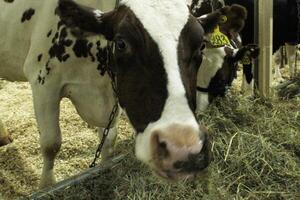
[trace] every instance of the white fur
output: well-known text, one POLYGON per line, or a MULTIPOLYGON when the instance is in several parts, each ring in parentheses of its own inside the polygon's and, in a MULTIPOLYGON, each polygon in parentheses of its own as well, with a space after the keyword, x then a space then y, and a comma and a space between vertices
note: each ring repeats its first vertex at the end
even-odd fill
POLYGON ((98 22, 101 22, 102 21, 102 17, 103 13, 102 11, 96 9, 96 10, 93 11, 94 14, 98 22))
POLYGON ((142 3, 138 0, 125 0, 121 2, 129 7, 134 12, 136 16, 142 23, 147 31, 151 36, 158 46, 162 56, 167 76, 168 83, 167 87, 168 93, 168 97, 160 119, 157 121, 148 125, 144 132, 138 135, 136 139, 136 154, 139 159, 149 163, 150 156, 150 138, 154 129, 163 129, 175 123, 188 125, 198 130, 199 126, 192 112, 188 106, 188 103, 185 94, 185 90, 181 79, 177 57, 177 48, 180 35, 181 32, 188 20, 189 12, 185 2, 181 0, 149 0, 142 3))

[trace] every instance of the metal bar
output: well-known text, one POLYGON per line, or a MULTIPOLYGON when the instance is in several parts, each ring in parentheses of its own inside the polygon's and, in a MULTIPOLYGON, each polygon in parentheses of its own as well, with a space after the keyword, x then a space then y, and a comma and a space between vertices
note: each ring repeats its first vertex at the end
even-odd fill
POLYGON ((256 33, 258 36, 258 43, 260 47, 260 53, 258 61, 258 69, 255 71, 258 71, 258 87, 259 95, 265 97, 270 97, 271 95, 272 72, 272 60, 273 38, 273 0, 259 0, 258 3, 258 11, 256 11, 258 14, 258 31, 256 33))
POLYGON ((62 191, 67 188, 71 187, 90 178, 91 177, 95 176, 99 176, 100 173, 106 169, 109 169, 115 167, 122 161, 125 156, 126 155, 120 155, 108 161, 94 167, 95 168, 90 168, 83 172, 68 179, 62 181, 51 187, 47 188, 44 189, 33 194, 28 197, 24 198, 25 199, 32 199, 36 200, 43 199, 47 199, 49 198, 49 194, 54 194, 58 191, 62 191))

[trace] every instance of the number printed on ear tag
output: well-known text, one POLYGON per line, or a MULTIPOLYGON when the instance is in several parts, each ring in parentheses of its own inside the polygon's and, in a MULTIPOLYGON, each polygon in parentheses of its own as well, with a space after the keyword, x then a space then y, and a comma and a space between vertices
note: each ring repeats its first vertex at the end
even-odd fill
POLYGON ((220 31, 219 26, 217 26, 212 34, 210 38, 210 41, 211 45, 217 47, 226 46, 226 45, 230 46, 230 42, 227 36, 220 31))

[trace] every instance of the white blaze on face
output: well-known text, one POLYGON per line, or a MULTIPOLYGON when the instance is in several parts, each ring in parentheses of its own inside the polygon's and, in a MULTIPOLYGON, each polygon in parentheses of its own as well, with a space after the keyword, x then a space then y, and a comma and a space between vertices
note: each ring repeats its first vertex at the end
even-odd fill
POLYGON ((121 2, 129 7, 134 12, 136 16, 141 22, 148 33, 157 44, 161 54, 167 76, 167 83, 168 97, 160 119, 157 121, 148 125, 144 132, 139 134, 136 139, 136 154, 139 159, 145 162, 149 162, 150 156, 150 142, 151 134, 154 129, 163 129, 175 123, 191 126, 198 130, 199 126, 193 114, 188 105, 188 102, 185 95, 185 90, 181 78, 178 60, 178 55, 177 50, 179 39, 181 32, 188 21, 189 15, 189 10, 184 0, 148 0, 144 1, 136 0, 125 0, 121 2))

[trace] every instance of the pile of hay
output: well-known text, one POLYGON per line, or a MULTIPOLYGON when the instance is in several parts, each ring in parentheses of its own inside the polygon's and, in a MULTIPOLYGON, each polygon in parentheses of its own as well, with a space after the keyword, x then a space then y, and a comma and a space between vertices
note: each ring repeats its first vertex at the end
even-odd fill
POLYGON ((211 179, 213 183, 213 187, 217 189, 217 193, 228 199, 300 199, 300 99, 296 99, 292 101, 287 101, 246 98, 233 93, 226 98, 215 102, 215 106, 211 106, 207 112, 200 116, 209 127, 212 132, 214 144, 213 146, 214 158, 213 170, 211 179))

